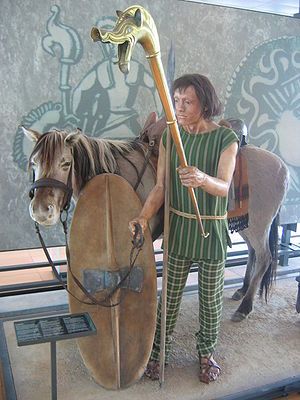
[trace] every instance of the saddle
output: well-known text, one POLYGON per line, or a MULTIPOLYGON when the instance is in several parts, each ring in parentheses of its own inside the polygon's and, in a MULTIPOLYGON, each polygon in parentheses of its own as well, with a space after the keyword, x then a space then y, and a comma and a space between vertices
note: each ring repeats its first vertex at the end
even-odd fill
POLYGON ((241 119, 229 118, 227 120, 223 119, 219 121, 219 125, 231 128, 237 134, 239 141, 239 150, 236 159, 236 164, 234 173, 228 196, 228 226, 231 233, 240 231, 248 227, 248 222, 249 218, 248 213, 248 207, 249 189, 248 185, 247 162, 243 154, 242 148, 247 144, 247 128, 245 124, 241 119))
POLYGON ((233 130, 236 134, 239 140, 239 148, 243 147, 243 146, 248 144, 247 137, 248 137, 248 133, 247 128, 243 120, 234 118, 229 118, 227 119, 223 119, 219 121, 219 125, 227 127, 233 130))

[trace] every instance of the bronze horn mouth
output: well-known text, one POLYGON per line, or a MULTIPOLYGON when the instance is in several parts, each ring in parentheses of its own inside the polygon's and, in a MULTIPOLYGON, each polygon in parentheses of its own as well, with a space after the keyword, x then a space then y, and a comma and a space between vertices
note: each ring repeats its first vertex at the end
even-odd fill
POLYGON ((129 42, 128 43, 127 41, 120 45, 118 45, 118 56, 119 62, 118 60, 119 69, 120 69, 122 73, 127 74, 129 73, 130 67, 130 60, 131 56, 129 42), (129 55, 128 53, 129 51, 129 55))

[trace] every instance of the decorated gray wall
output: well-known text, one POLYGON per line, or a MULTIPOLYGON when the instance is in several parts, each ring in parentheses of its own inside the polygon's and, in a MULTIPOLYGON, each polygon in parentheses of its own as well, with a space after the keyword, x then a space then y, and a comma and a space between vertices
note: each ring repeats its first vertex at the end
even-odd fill
MULTIPOLYGON (((39 246, 33 224, 28 213, 28 191, 30 177, 26 171, 28 159, 32 146, 23 136, 20 124, 44 132, 52 128, 79 127, 91 136, 121 138, 137 135, 149 112, 155 111, 162 116, 162 109, 142 47, 136 47, 129 75, 125 78, 114 63, 116 48, 95 44, 89 39, 92 25, 109 28, 113 25, 117 8, 123 10, 132 4, 124 1, 74 0, 41 1, 37 0, 2 0, 0 17, 1 95, 2 106, 0 110, 1 160, 0 179, 1 235, 0 250, 39 246)), ((291 186, 281 214, 281 223, 298 222, 300 218, 300 42, 300 20, 267 14, 174 0, 138 2, 150 12, 156 23, 160 37, 163 64, 169 81, 185 72, 197 72, 207 75, 212 81, 224 104, 224 117, 238 117, 244 119, 249 128, 250 142, 273 152, 282 157, 289 167, 291 175, 291 186)), ((64 243, 59 228, 52 228, 45 232, 46 242, 52 245, 64 243)))

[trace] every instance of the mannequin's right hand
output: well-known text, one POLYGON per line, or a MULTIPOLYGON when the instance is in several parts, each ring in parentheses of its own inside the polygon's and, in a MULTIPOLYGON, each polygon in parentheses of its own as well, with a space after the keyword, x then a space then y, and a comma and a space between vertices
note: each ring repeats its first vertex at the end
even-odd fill
POLYGON ((129 229, 133 237, 135 234, 136 230, 135 226, 138 224, 140 225, 142 229, 142 233, 144 233, 148 225, 147 222, 148 221, 144 218, 137 217, 129 222, 129 229))

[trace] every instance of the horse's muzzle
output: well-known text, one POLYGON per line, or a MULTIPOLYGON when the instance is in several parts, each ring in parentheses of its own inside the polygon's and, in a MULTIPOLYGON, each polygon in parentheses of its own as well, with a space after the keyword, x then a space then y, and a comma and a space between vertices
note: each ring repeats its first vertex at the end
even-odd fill
POLYGON ((54 225, 59 221, 60 215, 60 209, 54 204, 49 201, 47 201, 47 197, 44 202, 39 202, 39 198, 33 198, 30 203, 29 208, 29 212, 32 219, 39 224, 45 226, 50 226, 54 225))

